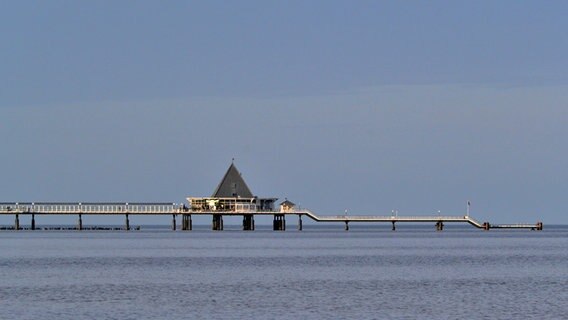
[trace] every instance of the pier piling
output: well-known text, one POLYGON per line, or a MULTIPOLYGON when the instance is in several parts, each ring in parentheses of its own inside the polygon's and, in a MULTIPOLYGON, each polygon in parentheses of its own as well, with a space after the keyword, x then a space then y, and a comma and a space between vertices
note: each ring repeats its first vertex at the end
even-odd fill
POLYGON ((482 226, 483 229, 487 231, 491 229, 491 226, 489 222, 484 222, 482 226))
POLYGON ((82 216, 83 215, 79 214, 78 223, 78 230, 83 230, 83 227, 82 216))
POLYGON ((19 216, 17 213, 15 216, 15 227, 14 225, 15 230, 20 230, 20 227, 19 216))
POLYGON ((395 221, 392 221, 392 231, 396 231, 396 228, 395 221))
POLYGON ((35 220, 35 216, 33 213, 31 216, 31 230, 35 230, 35 225, 36 227, 35 220))
POLYGON ((125 216, 125 227, 127 231, 130 230, 129 216, 127 213, 125 216))
POLYGON ((283 214, 276 214, 274 215, 273 226, 273 230, 276 231, 285 231, 286 229, 285 215, 283 214))
POLYGON ((184 214, 183 216, 182 214, 182 230, 186 231, 187 230, 192 230, 192 224, 191 215, 184 214))
POLYGON ((439 231, 443 231, 444 225, 443 221, 438 221, 436 224, 436 230, 439 231))
POLYGON ((223 229, 223 216, 220 214, 213 214, 212 223, 212 230, 218 231, 222 231, 223 229))
POLYGON ((255 230, 254 220, 254 216, 251 214, 246 214, 248 215, 243 215, 243 223, 242 230, 248 231, 252 231, 255 230))
POLYGON ((347 219, 345 222, 345 231, 349 231, 349 222, 347 219))
POLYGON ((175 231, 176 229, 176 216, 174 213, 172 216, 172 230, 175 231))
POLYGON ((302 216, 300 213, 298 216, 298 230, 301 231, 303 230, 303 227, 302 216))

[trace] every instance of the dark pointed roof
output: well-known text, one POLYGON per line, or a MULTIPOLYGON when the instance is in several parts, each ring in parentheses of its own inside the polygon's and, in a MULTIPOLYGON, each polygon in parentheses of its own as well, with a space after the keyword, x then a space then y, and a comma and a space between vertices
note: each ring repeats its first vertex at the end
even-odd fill
POLYGON ((232 163, 225 174, 223 178, 217 187, 212 196, 217 198, 232 197, 252 198, 254 197, 252 193, 246 184, 236 166, 232 163))

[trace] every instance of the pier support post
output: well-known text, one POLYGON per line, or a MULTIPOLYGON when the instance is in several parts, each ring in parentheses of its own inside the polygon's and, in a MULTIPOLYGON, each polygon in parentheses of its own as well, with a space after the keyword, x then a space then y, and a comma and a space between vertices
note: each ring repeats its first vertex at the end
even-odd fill
POLYGON ((255 230, 255 226, 254 217, 252 214, 246 214, 248 215, 243 215, 243 230, 247 231, 251 231, 255 230))
POLYGON ((31 230, 35 230, 35 225, 36 227, 35 220, 35 216, 33 213, 31 216, 31 230))
POLYGON ((345 231, 349 231, 349 222, 347 219, 345 222, 345 231))
POLYGON ((396 231, 396 228, 395 221, 392 221, 392 231, 396 231))
POLYGON ((444 225, 445 224, 441 221, 438 221, 436 224, 436 230, 439 231, 443 231, 444 225))
POLYGON ((536 230, 538 231, 542 231, 543 229, 543 223, 539 221, 540 222, 537 222, 536 226, 536 230))
POLYGON ((273 226, 273 230, 276 231, 285 231, 286 229, 285 215, 283 214, 276 214, 274 215, 273 226))
POLYGON ((15 224, 14 226, 15 230, 20 230, 20 227, 19 216, 17 213, 15 216, 15 224))
POLYGON ((487 231, 490 230, 491 226, 489 222, 484 222, 482 228, 483 226, 483 229, 487 231))
POLYGON ((174 213, 172 216, 172 230, 175 231, 176 231, 176 216, 174 213))
POLYGON ((212 226, 212 230, 220 231, 223 230, 223 216, 220 214, 214 214, 213 217, 212 226))
POLYGON ((129 216, 127 213, 125 216, 125 227, 128 232, 130 229, 129 216))
POLYGON ((77 225, 78 230, 83 230, 83 225, 82 216, 83 215, 79 214, 78 223, 78 227, 77 225))
POLYGON ((302 216, 300 213, 298 216, 299 220, 298 218, 298 230, 301 231, 303 230, 303 227, 302 216))
POLYGON ((182 227, 181 225, 182 230, 186 231, 187 230, 192 230, 191 219, 191 215, 183 214, 182 217, 182 227))

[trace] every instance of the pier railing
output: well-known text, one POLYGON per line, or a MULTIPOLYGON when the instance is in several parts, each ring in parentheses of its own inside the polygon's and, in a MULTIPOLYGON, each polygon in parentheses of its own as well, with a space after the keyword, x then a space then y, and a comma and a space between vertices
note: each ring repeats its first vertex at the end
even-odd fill
POLYGON ((0 203, 0 214, 30 213, 39 214, 172 214, 179 213, 183 207, 174 203, 0 203))
POLYGON ((406 216, 390 215, 386 216, 370 215, 352 215, 320 216, 307 209, 303 209, 301 210, 296 210, 289 213, 302 214, 306 215, 316 221, 326 222, 343 221, 386 222, 398 221, 405 222, 435 222, 439 221, 458 222, 472 222, 473 225, 482 225, 473 219, 467 216, 438 216, 440 215, 432 216, 406 216))

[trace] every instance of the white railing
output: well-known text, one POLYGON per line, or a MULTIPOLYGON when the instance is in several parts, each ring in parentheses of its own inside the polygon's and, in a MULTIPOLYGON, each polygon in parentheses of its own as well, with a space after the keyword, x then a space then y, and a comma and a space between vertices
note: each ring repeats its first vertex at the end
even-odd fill
POLYGON ((387 215, 383 216, 367 215, 343 215, 329 216, 331 215, 320 216, 315 214, 309 210, 305 209, 297 210, 283 212, 281 213, 298 214, 304 214, 308 216, 317 221, 356 221, 358 220, 375 221, 436 221, 440 220, 445 221, 466 221, 471 220, 465 216, 407 216, 387 215))
POLYGON ((124 214, 157 214, 180 213, 182 207, 174 203, 0 203, 0 214, 23 213, 48 214, 124 214))

